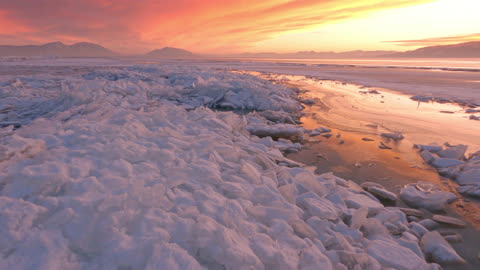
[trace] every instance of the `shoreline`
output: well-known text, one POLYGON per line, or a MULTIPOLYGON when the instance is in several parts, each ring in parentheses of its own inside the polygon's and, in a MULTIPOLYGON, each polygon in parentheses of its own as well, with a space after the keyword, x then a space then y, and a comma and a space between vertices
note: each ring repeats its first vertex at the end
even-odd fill
MULTIPOLYGON (((461 243, 452 244, 461 256, 467 257, 471 264, 466 269, 475 269, 480 265, 475 252, 468 252, 467 250, 475 249, 480 239, 480 200, 462 195, 456 191, 457 183, 450 179, 440 176, 434 168, 424 162, 409 140, 388 144, 393 149, 379 150, 377 146, 377 142, 388 142, 380 137, 378 128, 372 129, 364 126, 372 122, 364 119, 360 121, 362 126, 353 127, 345 124, 338 125, 330 118, 318 117, 318 111, 325 112, 330 110, 328 102, 325 104, 325 98, 335 98, 335 96, 324 92, 318 93, 311 93, 320 89, 302 82, 301 76, 286 76, 282 74, 260 73, 253 74, 270 81, 300 90, 298 98, 302 100, 311 100, 311 95, 315 96, 313 104, 304 105, 303 115, 300 119, 302 127, 310 130, 320 126, 328 128, 334 136, 325 138, 320 136, 311 137, 302 143, 303 147, 299 152, 287 154, 287 158, 307 165, 316 167, 316 173, 323 173, 332 172, 339 177, 352 180, 359 185, 366 181, 376 182, 397 194, 404 185, 421 180, 425 180, 437 184, 444 190, 456 194, 458 200, 450 205, 445 214, 468 221, 470 224, 464 229, 456 230, 465 240, 461 243), (341 144, 335 138, 339 135, 346 142, 341 144), (362 140, 366 138, 370 139, 368 141, 362 140)), ((410 207, 400 199, 396 204, 390 205, 398 207, 410 207)), ((439 109, 459 106, 456 104, 440 104, 439 109)), ((378 95, 384 94, 389 89, 371 88, 380 91, 378 95)), ((436 213, 423 210, 429 217, 436 213)), ((361 91, 367 87, 352 85, 361 91)), ((458 266, 443 269, 464 269, 458 266)), ((384 131, 395 131, 384 127, 384 131)), ((334 80, 330 82, 339 85, 334 80)), ((321 82, 329 82, 328 79, 321 82)), ((345 82, 340 85, 346 86, 345 82)), ((394 95, 401 95, 393 92, 394 95)), ((478 150, 474 149, 469 152, 478 150)))

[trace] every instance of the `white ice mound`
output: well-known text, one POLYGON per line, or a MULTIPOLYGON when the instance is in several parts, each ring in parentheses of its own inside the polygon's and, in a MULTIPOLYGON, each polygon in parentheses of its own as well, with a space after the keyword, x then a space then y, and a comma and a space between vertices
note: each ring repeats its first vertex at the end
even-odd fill
POLYGON ((453 167, 459 165, 464 164, 464 162, 456 159, 444 158, 434 158, 431 162, 432 165, 437 168, 444 168, 453 167))
POLYGON ((414 147, 419 149, 421 151, 428 151, 434 153, 436 153, 442 150, 442 147, 437 145, 425 145, 415 144, 414 147))
POLYGON ((461 185, 474 185, 480 187, 480 160, 473 160, 475 161, 470 161, 462 167, 456 178, 456 181, 461 185))
POLYGON ((456 189, 462 194, 476 197, 480 197, 480 152, 474 153, 467 159, 465 157, 465 153, 468 147, 464 145, 449 145, 447 144, 445 148, 438 149, 437 147, 420 145, 416 145, 416 147, 423 151, 419 154, 426 162, 437 168, 438 172, 452 178, 458 182, 461 186, 456 189))
POLYGON ((302 136, 304 132, 303 128, 294 125, 288 124, 282 124, 270 125, 257 123, 247 126, 247 130, 253 135, 261 137, 267 137, 267 136, 279 138, 287 138, 298 137, 302 136))
POLYGON ((368 252, 372 257, 376 259, 386 267, 389 267, 393 269, 403 270, 420 269, 426 269, 427 265, 424 259, 420 257, 411 250, 405 247, 399 246, 396 242, 387 240, 375 240, 370 242, 368 246, 368 252))
POLYGON ((455 194, 449 192, 441 191, 437 185, 431 183, 425 182, 419 182, 417 183, 409 184, 402 188, 400 192, 400 198, 411 207, 419 208, 423 208, 432 211, 438 211, 445 210, 446 206, 451 203, 457 199, 455 194))
POLYGON ((426 232, 421 239, 421 246, 424 253, 434 261, 440 264, 461 264, 466 263, 455 251, 450 245, 438 232, 434 231, 435 232, 426 232))
MULTIPOLYGON (((247 125, 266 123, 262 116, 243 116, 230 112, 213 111, 200 105, 224 106, 228 101, 232 107, 258 110, 295 111, 299 103, 290 97, 290 91, 250 76, 193 68, 137 66, 118 68, 90 68, 82 77, 73 68, 62 67, 63 72, 72 72, 60 77, 48 74, 20 77, 22 83, 16 83, 15 78, 0 78, 1 104, 10 103, 15 107, 2 106, 14 117, 25 120, 19 129, 0 128, 0 268, 11 269, 236 269, 340 269, 379 269, 398 266, 400 261, 411 267, 422 267, 428 264, 415 251, 415 246, 395 241, 399 231, 405 230, 405 215, 398 210, 386 209, 376 198, 353 183, 329 174, 318 175, 283 156, 281 151, 297 149, 298 145, 286 140, 273 140, 249 135, 247 125), (32 98, 54 106, 42 106, 15 113, 16 108, 26 108, 32 98), (64 98, 57 92, 67 90, 74 99, 64 98)), ((303 132, 293 126, 276 126, 263 127, 274 134, 295 134, 303 132)), ((50 72, 49 68, 37 67, 38 72, 50 72)))
POLYGON ((381 185, 377 183, 371 182, 365 182, 360 185, 364 188, 364 189, 376 197, 380 199, 392 201, 396 201, 398 199, 396 194, 387 190, 381 185))
POLYGON ((467 146, 465 145, 454 145, 456 146, 451 146, 447 147, 444 149, 437 152, 437 154, 441 157, 446 158, 455 159, 459 160, 464 158, 464 155, 467 149, 467 146))

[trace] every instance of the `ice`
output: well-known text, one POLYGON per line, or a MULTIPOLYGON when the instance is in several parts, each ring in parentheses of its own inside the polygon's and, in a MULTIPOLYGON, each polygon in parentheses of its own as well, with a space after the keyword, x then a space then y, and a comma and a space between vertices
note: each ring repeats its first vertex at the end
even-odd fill
POLYGON ((395 201, 398 199, 396 194, 386 190, 382 185, 376 183, 370 182, 364 182, 363 184, 362 182, 362 187, 373 195, 380 199, 395 201))
POLYGON ((441 146, 433 145, 425 145, 415 144, 414 147, 419 149, 421 151, 426 151, 434 153, 436 153, 442 150, 442 148, 441 146))
POLYGON ((411 222, 410 225, 411 230, 419 239, 426 233, 428 233, 428 231, 425 227, 420 224, 416 222, 411 222))
POLYGON ((469 161, 463 168, 456 178, 456 181, 461 185, 474 185, 478 187, 480 187, 480 161, 469 161))
POLYGON ((408 223, 404 213, 397 209, 393 208, 388 208, 381 210, 379 213, 374 216, 374 218, 380 221, 388 230, 392 235, 400 235, 407 230, 408 230, 408 226, 407 228, 408 223))
POLYGON ((362 194, 358 194, 352 193, 348 195, 346 195, 345 202, 348 207, 351 208, 357 209, 362 207, 366 207, 370 210, 369 211, 373 212, 376 210, 383 208, 383 205, 377 201, 373 200, 370 198, 362 194))
POLYGON ((90 62, 76 71, 77 59, 54 64, 67 72, 60 76, 50 67, 36 67, 33 75, 0 75, 0 98, 1 123, 16 121, 22 126, 0 128, 0 265, 8 269, 281 269, 353 268, 356 264, 369 270, 395 266, 402 259, 414 266, 428 265, 410 243, 395 241, 393 234, 405 230, 406 222, 402 212, 385 208, 376 198, 354 183, 329 174, 316 175, 308 167, 285 158, 283 153, 298 151, 302 145, 280 137, 302 136, 304 131, 293 124, 301 107, 292 90, 252 76, 213 69, 190 66, 126 65, 113 66, 90 62))
POLYGON ((387 240, 374 240, 369 243, 368 248, 368 254, 379 261, 384 267, 388 267, 400 270, 421 269, 427 265, 424 260, 412 251, 410 249, 400 246, 395 242, 387 240))
POLYGON ((294 125, 288 124, 280 124, 272 125, 260 124, 256 123, 247 127, 247 130, 252 134, 261 137, 266 137, 268 136, 278 138, 287 138, 298 137, 302 136, 304 132, 303 128, 300 128, 294 125))
POLYGON ((418 223, 425 227, 426 229, 431 230, 435 229, 439 224, 436 222, 430 219, 425 219, 418 222, 418 223))
POLYGON ((434 98, 429 96, 415 95, 417 96, 412 96, 411 99, 415 101, 424 102, 429 102, 433 100, 434 100, 434 98))
POLYGON ((456 146, 451 146, 437 152, 437 154, 441 157, 446 158, 455 159, 459 160, 464 158, 464 155, 467 149, 467 146, 465 145, 454 145, 456 146))
POLYGON ((432 165, 437 168, 444 168, 453 167, 459 165, 464 164, 464 162, 456 159, 444 158, 434 158, 431 162, 432 165))
POLYGON ((8 256, 6 256, 1 261, 3 269, 39 269, 44 270, 55 269, 75 269, 77 264, 69 259, 75 256, 74 255, 73 251, 69 248, 67 240, 62 235, 60 231, 46 231, 40 234, 34 234, 15 245, 14 249, 7 252, 8 256))
POLYGON ((430 163, 434 161, 434 160, 438 158, 434 156, 430 151, 424 150, 421 152, 420 151, 420 155, 426 163, 430 163))
POLYGON ((312 99, 305 99, 301 100, 302 103, 307 105, 311 105, 315 104, 315 101, 312 99))
POLYGON ((465 186, 461 186, 457 187, 457 191, 462 194, 474 197, 480 197, 480 187, 472 185, 463 185, 465 186))
POLYGON ((433 261, 442 264, 461 264, 466 263, 455 251, 450 245, 439 233, 435 231, 436 232, 429 232, 423 235, 421 241, 421 245, 422 249, 427 256, 431 257, 433 261))
POLYGON ((303 194, 297 198, 297 204, 303 208, 312 216, 318 217, 322 219, 333 220, 337 220, 340 214, 337 207, 334 206, 332 202, 326 199, 318 197, 316 194, 309 192, 303 194))
POLYGON ((164 244, 159 244, 154 246, 150 259, 145 267, 146 270, 164 269, 181 270, 202 270, 207 269, 200 265, 197 261, 184 250, 176 244, 170 243, 166 243, 164 244))
POLYGON ((459 234, 454 234, 452 235, 448 235, 444 236, 444 239, 451 243, 456 243, 461 242, 463 241, 463 237, 459 234))
POLYGON ((439 190, 441 189, 436 185, 431 183, 425 182, 419 182, 417 183, 409 184, 402 188, 400 192, 400 198, 406 203, 410 206, 418 208, 423 208, 432 211, 438 211, 445 210, 446 206, 456 200, 458 198, 452 193, 439 190))
POLYGON ((28 237, 29 234, 33 233, 34 227, 35 226, 34 221, 41 215, 48 211, 44 207, 19 199, 11 198, 2 196, 0 199, 0 216, 2 217, 0 220, 0 252, 7 253, 13 249, 16 243, 21 241, 28 237))
POLYGON ((264 112, 260 112, 259 114, 264 117, 268 120, 273 122, 280 123, 295 124, 296 122, 292 117, 291 113, 289 113, 281 111, 262 111, 264 112))
POLYGON ((372 187, 368 189, 368 191, 378 198, 392 201, 396 201, 397 199, 397 195, 384 189, 376 187, 372 187))
POLYGON ((331 132, 331 129, 324 127, 317 127, 319 128, 315 128, 314 130, 319 132, 322 133, 326 133, 331 132))
POLYGON ((381 133, 381 136, 385 138, 394 140, 395 141, 402 140, 404 138, 403 134, 399 132, 394 132, 396 133, 381 133))
POLYGON ((309 135, 313 137, 314 136, 318 136, 318 135, 331 132, 331 129, 324 127, 318 127, 313 130, 309 130, 308 133, 309 135))
POLYGON ((439 223, 445 224, 458 227, 465 227, 466 225, 466 223, 461 220, 452 217, 440 215, 434 215, 433 218, 433 220, 439 223))
POLYGON ((426 162, 437 168, 438 172, 453 179, 460 185, 457 189, 460 194, 476 197, 480 197, 480 155, 477 153, 472 153, 468 159, 465 158, 465 153, 467 149, 466 145, 453 145, 446 144, 445 148, 440 148, 421 145, 416 145, 420 150, 424 150, 419 154, 426 162))

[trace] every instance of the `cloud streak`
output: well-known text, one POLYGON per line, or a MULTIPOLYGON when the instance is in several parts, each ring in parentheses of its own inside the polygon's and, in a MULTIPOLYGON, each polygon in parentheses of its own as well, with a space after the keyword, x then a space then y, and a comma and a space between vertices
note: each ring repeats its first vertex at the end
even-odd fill
POLYGON ((98 43, 118 51, 136 53, 167 45, 186 48, 198 52, 238 51, 247 49, 256 42, 262 41, 286 32, 312 28, 316 26, 363 15, 379 10, 428 2, 433 0, 363 0, 359 1, 343 0, 267 0, 263 1, 251 0, 114 0, 0 0, 0 43, 7 41, 20 44, 30 41, 39 43, 57 40, 65 42, 89 41, 98 43))
POLYGON ((439 37, 420 39, 410 40, 388 41, 385 42, 396 43, 402 46, 416 46, 414 47, 422 46, 443 45, 475 41, 480 41, 480 33, 473 33, 475 34, 459 35, 455 36, 439 37))

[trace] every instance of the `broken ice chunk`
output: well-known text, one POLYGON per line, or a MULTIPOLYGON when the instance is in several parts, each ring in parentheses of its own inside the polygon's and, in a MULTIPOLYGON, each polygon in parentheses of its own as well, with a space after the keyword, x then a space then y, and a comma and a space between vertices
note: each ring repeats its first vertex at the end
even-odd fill
POLYGON ((404 139, 404 137, 402 133, 398 132, 393 132, 395 133, 381 133, 381 136, 388 139, 392 139, 392 140, 396 141, 404 139))
POLYGON ((467 147, 468 146, 459 144, 460 145, 451 146, 445 149, 438 151, 438 153, 437 153, 440 157, 453 159, 457 159, 459 160, 464 158, 464 155, 467 149, 467 147))
POLYGON ((304 132, 303 128, 294 125, 288 124, 281 124, 271 125, 261 124, 257 123, 252 125, 247 126, 247 130, 253 135, 261 137, 266 137, 268 136, 278 138, 289 138, 293 137, 302 136, 304 132))
POLYGON ((435 232, 429 232, 424 234, 420 242, 422 249, 427 256, 431 257, 433 261, 442 264, 450 264, 455 263, 460 264, 464 264, 465 262, 455 251, 450 245, 438 232, 434 231, 435 232))
POLYGON ((463 221, 456 218, 451 217, 442 215, 434 215, 433 218, 433 220, 440 223, 458 227, 465 227, 466 225, 467 224, 463 221))
POLYGON ((457 199, 453 193, 441 191, 438 185, 426 182, 419 182, 417 183, 409 184, 402 188, 400 193, 400 197, 404 202, 413 207, 422 208, 432 211, 438 211, 445 210, 447 204, 451 203, 457 199))

